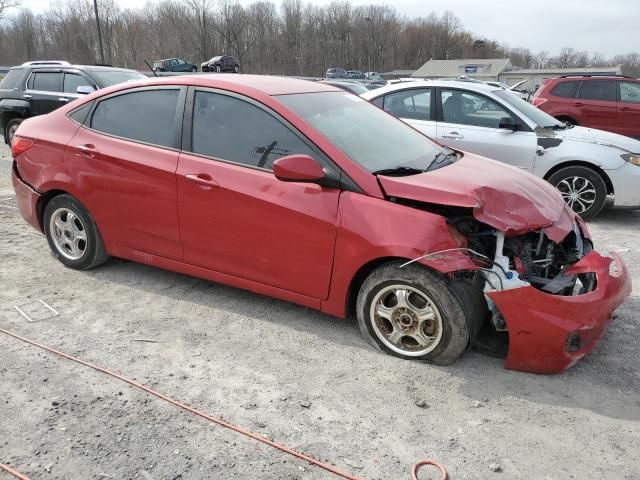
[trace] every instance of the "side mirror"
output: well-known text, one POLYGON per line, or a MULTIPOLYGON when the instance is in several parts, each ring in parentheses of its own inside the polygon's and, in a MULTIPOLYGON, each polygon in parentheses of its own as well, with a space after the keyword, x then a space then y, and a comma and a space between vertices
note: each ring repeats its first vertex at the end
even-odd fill
POLYGON ((317 161, 308 155, 298 154, 293 154, 281 158, 273 162, 273 173, 279 180, 287 182, 296 182, 315 183, 325 178, 326 174, 324 170, 317 161))
POLYGON ((85 86, 78 86, 76 92, 83 95, 89 94, 97 90, 93 87, 88 85, 83 85, 85 86))
POLYGON ((513 118, 511 117, 505 117, 507 116, 500 118, 498 128, 501 129, 505 129, 509 130, 513 132, 517 129, 517 125, 513 118))

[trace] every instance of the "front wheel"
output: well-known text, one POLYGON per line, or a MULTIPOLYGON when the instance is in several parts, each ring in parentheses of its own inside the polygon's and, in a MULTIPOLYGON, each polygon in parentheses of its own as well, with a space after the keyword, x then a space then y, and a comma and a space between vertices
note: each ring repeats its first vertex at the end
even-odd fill
POLYGON ((222 69, 220 65, 216 65, 215 68, 216 73, 221 73, 222 71, 222 69))
POLYGON ((191 70, 191 71, 195 73, 196 72, 198 71, 197 66, 193 66, 191 70))
POLYGON ((423 360, 442 365, 450 364, 460 356, 469 344, 470 332, 469 322, 460 303, 446 281, 434 273, 418 265, 410 265, 400 269, 401 262, 391 262, 375 269, 364 282, 358 295, 356 308, 359 326, 364 337, 371 345, 388 353, 402 358, 423 360))
POLYGON ((588 220, 596 216, 603 208, 606 202, 607 190, 606 183, 599 173, 591 168, 583 166, 569 166, 559 170, 549 177, 548 181, 559 190, 564 200, 574 212, 581 216, 584 220, 588 220))
POLYGON ((96 225, 87 211, 76 199, 66 194, 55 197, 47 203, 44 213, 43 222, 45 234, 53 254, 62 263, 71 268, 79 270, 87 270, 98 266, 105 262, 108 258, 101 236, 96 225))
POLYGON ((234 73, 239 73, 240 69, 239 65, 235 65, 233 69, 234 71, 234 73))

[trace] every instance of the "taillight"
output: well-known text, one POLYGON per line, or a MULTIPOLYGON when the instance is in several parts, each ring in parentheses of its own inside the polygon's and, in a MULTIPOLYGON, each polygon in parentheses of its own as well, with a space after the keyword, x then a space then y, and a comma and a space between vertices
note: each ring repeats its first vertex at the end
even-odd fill
POLYGON ((12 157, 16 158, 15 157, 31 148, 34 144, 33 140, 28 139, 23 137, 14 136, 11 145, 11 149, 12 157))
POLYGON ((532 99, 532 104, 537 107, 539 107, 548 101, 548 100, 544 98, 537 97, 532 99))

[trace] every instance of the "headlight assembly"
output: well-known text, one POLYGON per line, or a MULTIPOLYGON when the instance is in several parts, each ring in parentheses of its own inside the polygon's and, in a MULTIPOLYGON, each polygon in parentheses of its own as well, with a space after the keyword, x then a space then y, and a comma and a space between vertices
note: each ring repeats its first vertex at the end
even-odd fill
POLYGON ((628 154, 625 154, 621 155, 624 160, 634 165, 639 166, 640 166, 640 154, 626 153, 628 154))

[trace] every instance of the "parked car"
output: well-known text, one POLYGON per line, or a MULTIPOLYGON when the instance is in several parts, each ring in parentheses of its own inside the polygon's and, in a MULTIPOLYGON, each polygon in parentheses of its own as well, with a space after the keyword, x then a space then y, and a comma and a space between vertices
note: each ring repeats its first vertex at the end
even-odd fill
POLYGON ((231 55, 222 55, 213 57, 209 60, 201 64, 201 70, 204 72, 229 72, 240 73, 240 62, 235 56, 231 55))
POLYGON ((355 311, 363 336, 375 347, 399 357, 449 364, 461 355, 482 328, 499 329, 509 341, 505 367, 541 373, 562 371, 594 348, 613 312, 631 292, 629 273, 618 255, 602 256, 593 249, 585 224, 565 205, 556 189, 535 176, 468 153, 460 153, 440 145, 365 100, 323 83, 267 76, 238 76, 229 81, 204 76, 161 78, 101 90, 45 116, 28 119, 18 129, 12 145, 12 178, 18 209, 29 224, 45 234, 54 256, 70 269, 87 270, 114 256, 200 277, 290 301, 342 317, 355 311))
POLYGON ((580 76, 565 76, 545 81, 541 87, 533 94, 532 103, 537 107, 563 122, 582 126, 595 128, 633 137, 640 138, 640 79, 622 76, 597 76, 582 75, 580 76))
POLYGON ((599 130, 568 126, 508 92, 479 83, 443 81, 429 81, 396 84, 361 95, 387 111, 402 119, 425 134, 451 147, 495 159, 542 177, 558 188, 569 205, 586 220, 600 213, 610 195, 613 206, 623 208, 640 208, 640 142, 627 137, 599 130))
POLYGON ((325 77, 328 79, 337 78, 342 78, 346 79, 349 78, 347 71, 341 68, 329 68, 326 73, 325 77))
POLYGON ((368 80, 379 82, 385 81, 384 80, 378 72, 366 72, 365 74, 365 78, 368 80))
POLYGON ((334 86, 350 92, 356 95, 360 95, 369 91, 369 89, 362 83, 354 80, 340 79, 335 80, 321 80, 320 83, 322 83, 334 86))
POLYGON ((153 64, 153 71, 162 72, 197 72, 198 70, 197 65, 179 58, 171 58, 155 61, 153 64))
POLYGON ((366 78, 363 72, 359 70, 350 70, 348 71, 347 72, 348 78, 364 80, 366 78))
POLYGON ((10 70, 0 83, 0 129, 2 130, 5 143, 10 144, 16 129, 25 118, 45 114, 67 103, 95 90, 119 83, 147 78, 142 74, 132 70, 109 67, 74 65, 64 61, 38 61, 25 63, 10 70))
POLYGON ((512 86, 509 86, 502 82, 493 81, 489 81, 485 82, 486 84, 494 87, 501 88, 518 96, 524 100, 529 101, 530 96, 530 92, 523 90, 517 88, 528 80, 523 80, 512 86))

